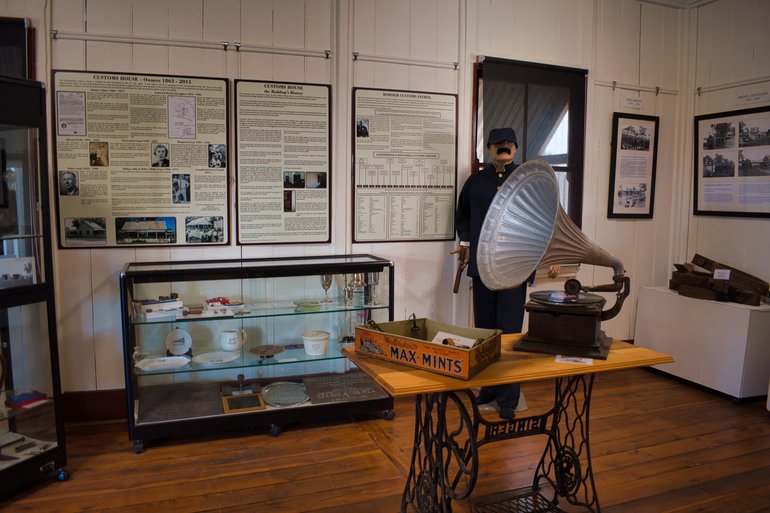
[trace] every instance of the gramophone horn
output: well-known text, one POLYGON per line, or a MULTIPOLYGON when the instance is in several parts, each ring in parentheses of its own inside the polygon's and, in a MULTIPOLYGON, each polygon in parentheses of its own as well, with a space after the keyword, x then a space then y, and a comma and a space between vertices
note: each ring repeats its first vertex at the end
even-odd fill
POLYGON ((616 280, 625 273, 621 261, 591 241, 569 218, 560 206, 558 184, 553 169, 546 161, 534 160, 522 164, 506 181, 497 193, 487 212, 480 235, 477 251, 477 262, 481 280, 491 290, 514 288, 525 281, 537 267, 555 264, 586 263, 613 268, 616 280))

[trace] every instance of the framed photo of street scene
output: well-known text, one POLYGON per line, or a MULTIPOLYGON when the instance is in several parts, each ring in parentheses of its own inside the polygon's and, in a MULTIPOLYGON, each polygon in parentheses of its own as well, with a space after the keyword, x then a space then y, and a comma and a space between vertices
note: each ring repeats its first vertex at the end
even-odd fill
POLYGON ((694 150, 694 198, 693 215, 748 217, 770 217, 770 106, 696 116, 694 122, 695 145, 694 150))
POLYGON ((607 218, 653 218, 659 119, 657 116, 652 116, 615 112, 613 116, 611 164, 607 218))

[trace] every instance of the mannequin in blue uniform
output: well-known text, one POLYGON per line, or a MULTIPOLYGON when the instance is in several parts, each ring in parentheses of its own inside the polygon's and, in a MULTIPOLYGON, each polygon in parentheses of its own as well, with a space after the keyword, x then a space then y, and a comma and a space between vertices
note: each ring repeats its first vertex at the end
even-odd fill
MULTIPOLYGON (((461 263, 467 263, 467 275, 472 278, 474 317, 475 326, 479 328, 497 328, 507 334, 521 332, 523 322, 528 283, 533 282, 534 272, 528 281, 515 288, 496 291, 489 290, 480 279, 476 258, 476 251, 482 226, 488 209, 495 195, 505 181, 518 166, 513 161, 518 145, 515 131, 511 128, 495 128, 490 131, 487 141, 487 148, 492 158, 492 163, 484 167, 482 171, 471 175, 466 181, 460 193, 455 219, 456 229, 460 244, 450 253, 457 254, 461 263)), ((514 418, 521 390, 518 383, 481 388, 477 402, 482 405, 496 400, 500 416, 506 419, 514 418)), ((549 277, 558 276, 559 266, 552 266, 549 270, 549 277)))

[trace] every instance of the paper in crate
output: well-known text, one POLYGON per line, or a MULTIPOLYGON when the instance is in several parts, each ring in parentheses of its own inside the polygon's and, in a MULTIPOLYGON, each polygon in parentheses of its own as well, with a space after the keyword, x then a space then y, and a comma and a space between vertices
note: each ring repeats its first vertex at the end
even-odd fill
POLYGON ((501 357, 501 330, 460 327, 441 323, 424 318, 382 323, 375 325, 356 326, 355 352, 380 359, 462 379, 469 379, 501 357), (479 340, 473 347, 468 348, 431 342, 439 331, 479 340))

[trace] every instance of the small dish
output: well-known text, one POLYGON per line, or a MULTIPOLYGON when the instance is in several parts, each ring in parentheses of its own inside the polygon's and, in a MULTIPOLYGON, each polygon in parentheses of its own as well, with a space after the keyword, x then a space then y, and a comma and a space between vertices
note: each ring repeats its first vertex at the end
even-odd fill
POLYGON ((200 365, 211 366, 219 365, 231 362, 239 358, 239 354, 229 351, 214 351, 212 352, 203 353, 194 357, 193 362, 200 365))
POLYGON ((314 300, 296 300, 298 301, 293 301, 296 306, 296 311, 315 311, 320 310, 322 305, 320 301, 314 300))
POLYGON ((190 362, 190 358, 183 356, 173 356, 171 357, 156 357, 146 358, 141 360, 135 364, 135 367, 143 371, 147 371, 168 370, 182 367, 190 362))

